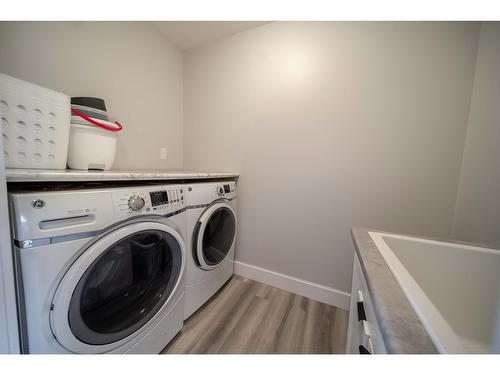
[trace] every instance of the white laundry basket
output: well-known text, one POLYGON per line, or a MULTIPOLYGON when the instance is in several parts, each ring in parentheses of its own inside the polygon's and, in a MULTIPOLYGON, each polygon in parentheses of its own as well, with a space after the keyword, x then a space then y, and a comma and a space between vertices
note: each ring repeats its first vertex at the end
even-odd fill
POLYGON ((65 169, 67 156, 70 119, 70 97, 61 93, 24 81, 0 73, 0 110, 2 126, 5 165, 9 168, 56 169, 65 169))

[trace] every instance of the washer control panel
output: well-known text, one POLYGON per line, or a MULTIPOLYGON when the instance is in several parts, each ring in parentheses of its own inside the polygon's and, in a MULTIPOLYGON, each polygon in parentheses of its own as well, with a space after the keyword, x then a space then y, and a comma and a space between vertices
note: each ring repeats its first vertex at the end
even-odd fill
POLYGON ((128 201, 128 207, 133 211, 137 211, 141 209, 145 206, 145 201, 143 197, 135 194, 131 196, 128 201))
POLYGON ((184 190, 182 186, 178 185, 158 185, 154 186, 133 188, 125 188, 113 192, 113 198, 116 212, 121 216, 126 217, 141 214, 152 214, 165 215, 179 210, 185 208, 184 197, 184 190))

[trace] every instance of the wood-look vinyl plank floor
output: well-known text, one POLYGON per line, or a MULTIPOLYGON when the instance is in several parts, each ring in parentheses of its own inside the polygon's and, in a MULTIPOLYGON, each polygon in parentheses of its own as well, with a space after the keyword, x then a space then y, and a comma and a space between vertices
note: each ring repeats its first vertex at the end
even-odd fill
POLYGON ((184 323, 184 327, 162 352, 166 354, 206 354, 227 353, 240 354, 244 353, 265 354, 283 353, 296 354, 344 353, 347 330, 348 315, 347 311, 263 284, 234 275, 221 290, 184 323))

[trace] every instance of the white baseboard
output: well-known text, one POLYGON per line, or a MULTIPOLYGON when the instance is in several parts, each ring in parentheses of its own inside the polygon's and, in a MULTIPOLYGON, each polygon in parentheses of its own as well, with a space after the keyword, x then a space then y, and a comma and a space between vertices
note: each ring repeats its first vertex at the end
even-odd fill
POLYGON ((234 261, 234 273, 240 276, 291 292, 292 293, 307 297, 314 300, 348 310, 350 305, 350 294, 342 291, 319 284, 296 278, 258 267, 240 262, 234 261))

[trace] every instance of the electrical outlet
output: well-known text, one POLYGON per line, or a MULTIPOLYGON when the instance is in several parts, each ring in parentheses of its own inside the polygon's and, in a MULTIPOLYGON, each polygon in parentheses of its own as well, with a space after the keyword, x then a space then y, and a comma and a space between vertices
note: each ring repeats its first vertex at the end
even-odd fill
POLYGON ((166 160, 167 158, 167 148, 165 147, 161 148, 160 149, 160 160, 166 160))

